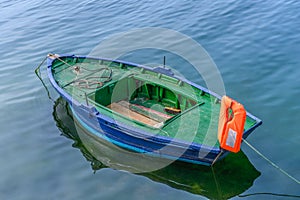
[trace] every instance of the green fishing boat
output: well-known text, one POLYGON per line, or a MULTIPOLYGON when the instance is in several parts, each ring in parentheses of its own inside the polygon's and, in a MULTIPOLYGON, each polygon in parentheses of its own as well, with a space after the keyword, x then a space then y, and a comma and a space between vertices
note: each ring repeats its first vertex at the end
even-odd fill
POLYGON ((52 85, 57 91, 70 105, 76 124, 94 137, 103 139, 122 148, 155 157, 171 160, 177 160, 199 164, 210 165, 222 158, 229 152, 238 152, 243 138, 245 138, 263 122, 245 110, 242 105, 227 97, 222 97, 207 89, 176 75, 169 69, 162 67, 153 68, 124 61, 82 56, 49 54, 47 58, 48 76, 52 85))
POLYGON ((245 154, 241 151, 236 154, 231 154, 222 160, 218 162, 212 167, 181 162, 175 162, 171 164, 155 170, 146 172, 145 171, 149 162, 153 162, 150 157, 144 157, 140 154, 136 153, 134 154, 130 151, 116 146, 112 146, 110 142, 94 136, 74 124, 72 113, 67 103, 63 98, 58 98, 55 102, 53 110, 53 116, 57 126, 60 130, 63 136, 68 138, 73 141, 72 147, 79 149, 82 154, 91 165, 92 170, 97 171, 108 167, 114 169, 126 171, 135 172, 142 176, 147 177, 156 182, 164 184, 174 188, 198 195, 204 196, 210 199, 228 199, 241 194, 248 190, 253 184, 256 179, 260 176, 260 172, 252 165, 245 154))

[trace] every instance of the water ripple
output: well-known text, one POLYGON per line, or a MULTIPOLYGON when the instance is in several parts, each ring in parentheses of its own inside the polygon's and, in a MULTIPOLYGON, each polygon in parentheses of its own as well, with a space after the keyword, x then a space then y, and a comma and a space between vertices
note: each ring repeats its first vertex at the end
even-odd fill
MULTIPOLYGON (((295 153, 299 144, 299 133, 300 63, 299 59, 300 45, 300 1, 295 0, 261 1, 248 1, 236 0, 207 2, 203 1, 157 1, 115 0, 111 1, 77 0, 70 2, 62 1, 38 0, 13 1, 3 0, 0 4, 0 53, 1 57, 0 68, 0 118, 1 132, 0 136, 1 168, 0 199, 32 199, 46 196, 50 199, 98 199, 102 197, 116 198, 117 192, 131 191, 126 197, 137 200, 142 191, 151 200, 151 191, 158 198, 165 198, 165 192, 172 198, 190 199, 200 197, 150 181, 145 178, 108 169, 92 175, 92 170, 79 151, 72 148, 72 142, 61 136, 52 115, 53 105, 39 80, 33 72, 36 67, 49 52, 87 54, 105 38, 113 34, 141 27, 159 27, 170 28, 184 33, 204 46, 216 63, 222 75, 228 94, 242 102, 246 108, 263 119, 264 125, 249 138, 266 154, 292 174, 299 178, 299 171, 294 163, 300 163, 299 155, 295 153), (118 185, 118 191, 114 188, 110 185, 118 185)), ((262 175, 251 190, 260 192, 270 187, 274 192, 292 193, 299 192, 295 186, 283 188, 282 185, 291 185, 288 180, 280 176, 254 154, 249 152, 249 157, 255 166, 260 169, 262 175)), ((191 80, 202 83, 192 69, 186 69, 183 61, 171 54, 169 63, 174 65, 191 80)), ((161 55, 154 51, 147 51, 138 58, 131 57, 133 62, 138 61, 142 63, 156 63, 161 59, 161 55)), ((43 66, 41 70, 47 86, 50 86, 43 66)), ((57 94, 50 88, 51 95, 56 98, 57 94)))

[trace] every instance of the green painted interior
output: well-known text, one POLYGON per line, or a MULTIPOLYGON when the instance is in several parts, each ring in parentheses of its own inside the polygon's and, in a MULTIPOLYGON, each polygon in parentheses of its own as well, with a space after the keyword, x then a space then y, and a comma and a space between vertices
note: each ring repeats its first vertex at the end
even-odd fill
MULTIPOLYGON (((74 58, 64 58, 64 62, 56 59, 53 63, 53 69, 54 78, 61 87, 76 100, 84 104, 86 103, 86 97, 90 105, 94 105, 99 112, 105 115, 112 117, 116 120, 147 131, 151 133, 172 137, 181 140, 219 147, 217 138, 218 120, 220 108, 220 102, 214 97, 188 84, 177 79, 142 68, 134 67, 123 63, 92 59, 74 58), (129 102, 133 111, 152 118, 162 123, 159 128, 155 128, 134 120, 115 112, 107 107, 112 103, 121 101, 129 102), (103 68, 108 68, 112 70, 112 79, 97 88, 95 83, 106 81, 107 70, 100 70, 103 68), (170 107, 182 110, 180 114, 169 113, 165 111, 164 107, 170 107), (172 118, 166 120, 163 115, 168 115, 172 118), (88 85, 92 85, 94 83, 93 88, 89 88, 88 85), (74 69, 79 66, 79 72, 74 69)), ((245 124, 245 130, 249 129, 255 124, 255 120, 248 117, 245 124)))

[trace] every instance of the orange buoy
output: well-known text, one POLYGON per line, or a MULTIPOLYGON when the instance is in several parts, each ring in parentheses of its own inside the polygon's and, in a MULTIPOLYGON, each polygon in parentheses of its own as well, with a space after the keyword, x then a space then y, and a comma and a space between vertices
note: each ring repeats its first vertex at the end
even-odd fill
POLYGON ((242 137, 244 130, 244 126, 246 118, 246 112, 242 104, 241 104, 230 98, 226 96, 223 96, 221 102, 221 106, 219 118, 218 133, 218 138, 220 145, 221 148, 235 153, 239 151, 241 145, 242 137))

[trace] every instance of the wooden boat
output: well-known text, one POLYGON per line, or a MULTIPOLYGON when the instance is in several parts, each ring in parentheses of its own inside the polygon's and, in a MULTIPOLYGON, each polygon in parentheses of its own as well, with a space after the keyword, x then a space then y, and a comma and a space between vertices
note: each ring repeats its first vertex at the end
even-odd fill
POLYGON ((206 166, 180 162, 175 162, 158 170, 147 172, 143 172, 144 168, 141 164, 144 158, 138 154, 132 154, 131 151, 113 146, 107 141, 98 137, 95 137, 84 129, 78 128, 75 124, 70 108, 64 99, 58 98, 55 102, 53 110, 53 116, 57 126, 60 130, 63 136, 68 138, 73 141, 72 147, 79 149, 82 154, 89 163, 93 171, 101 170, 108 167, 114 169, 129 171, 135 171, 139 170, 144 173, 138 174, 147 177, 156 182, 164 184, 177 189, 186 191, 193 194, 202 195, 210 199, 229 199, 243 193, 251 187, 256 179, 260 176, 260 172, 254 167, 242 151, 236 154, 231 154, 219 162, 216 163, 212 169, 206 166), (137 160, 140 162, 129 162, 132 160, 137 160))
POLYGON ((123 61, 72 55, 66 55, 48 54, 47 59, 47 71, 51 83, 60 95, 70 104, 75 121, 79 126, 95 136, 106 140, 118 146, 132 151, 170 160, 177 160, 198 164, 211 165, 216 161, 222 158, 230 151, 235 152, 239 151, 242 138, 246 138, 252 131, 260 125, 262 121, 244 110, 242 105, 227 97, 222 97, 198 85, 176 75, 169 69, 161 67, 153 68, 123 61))

